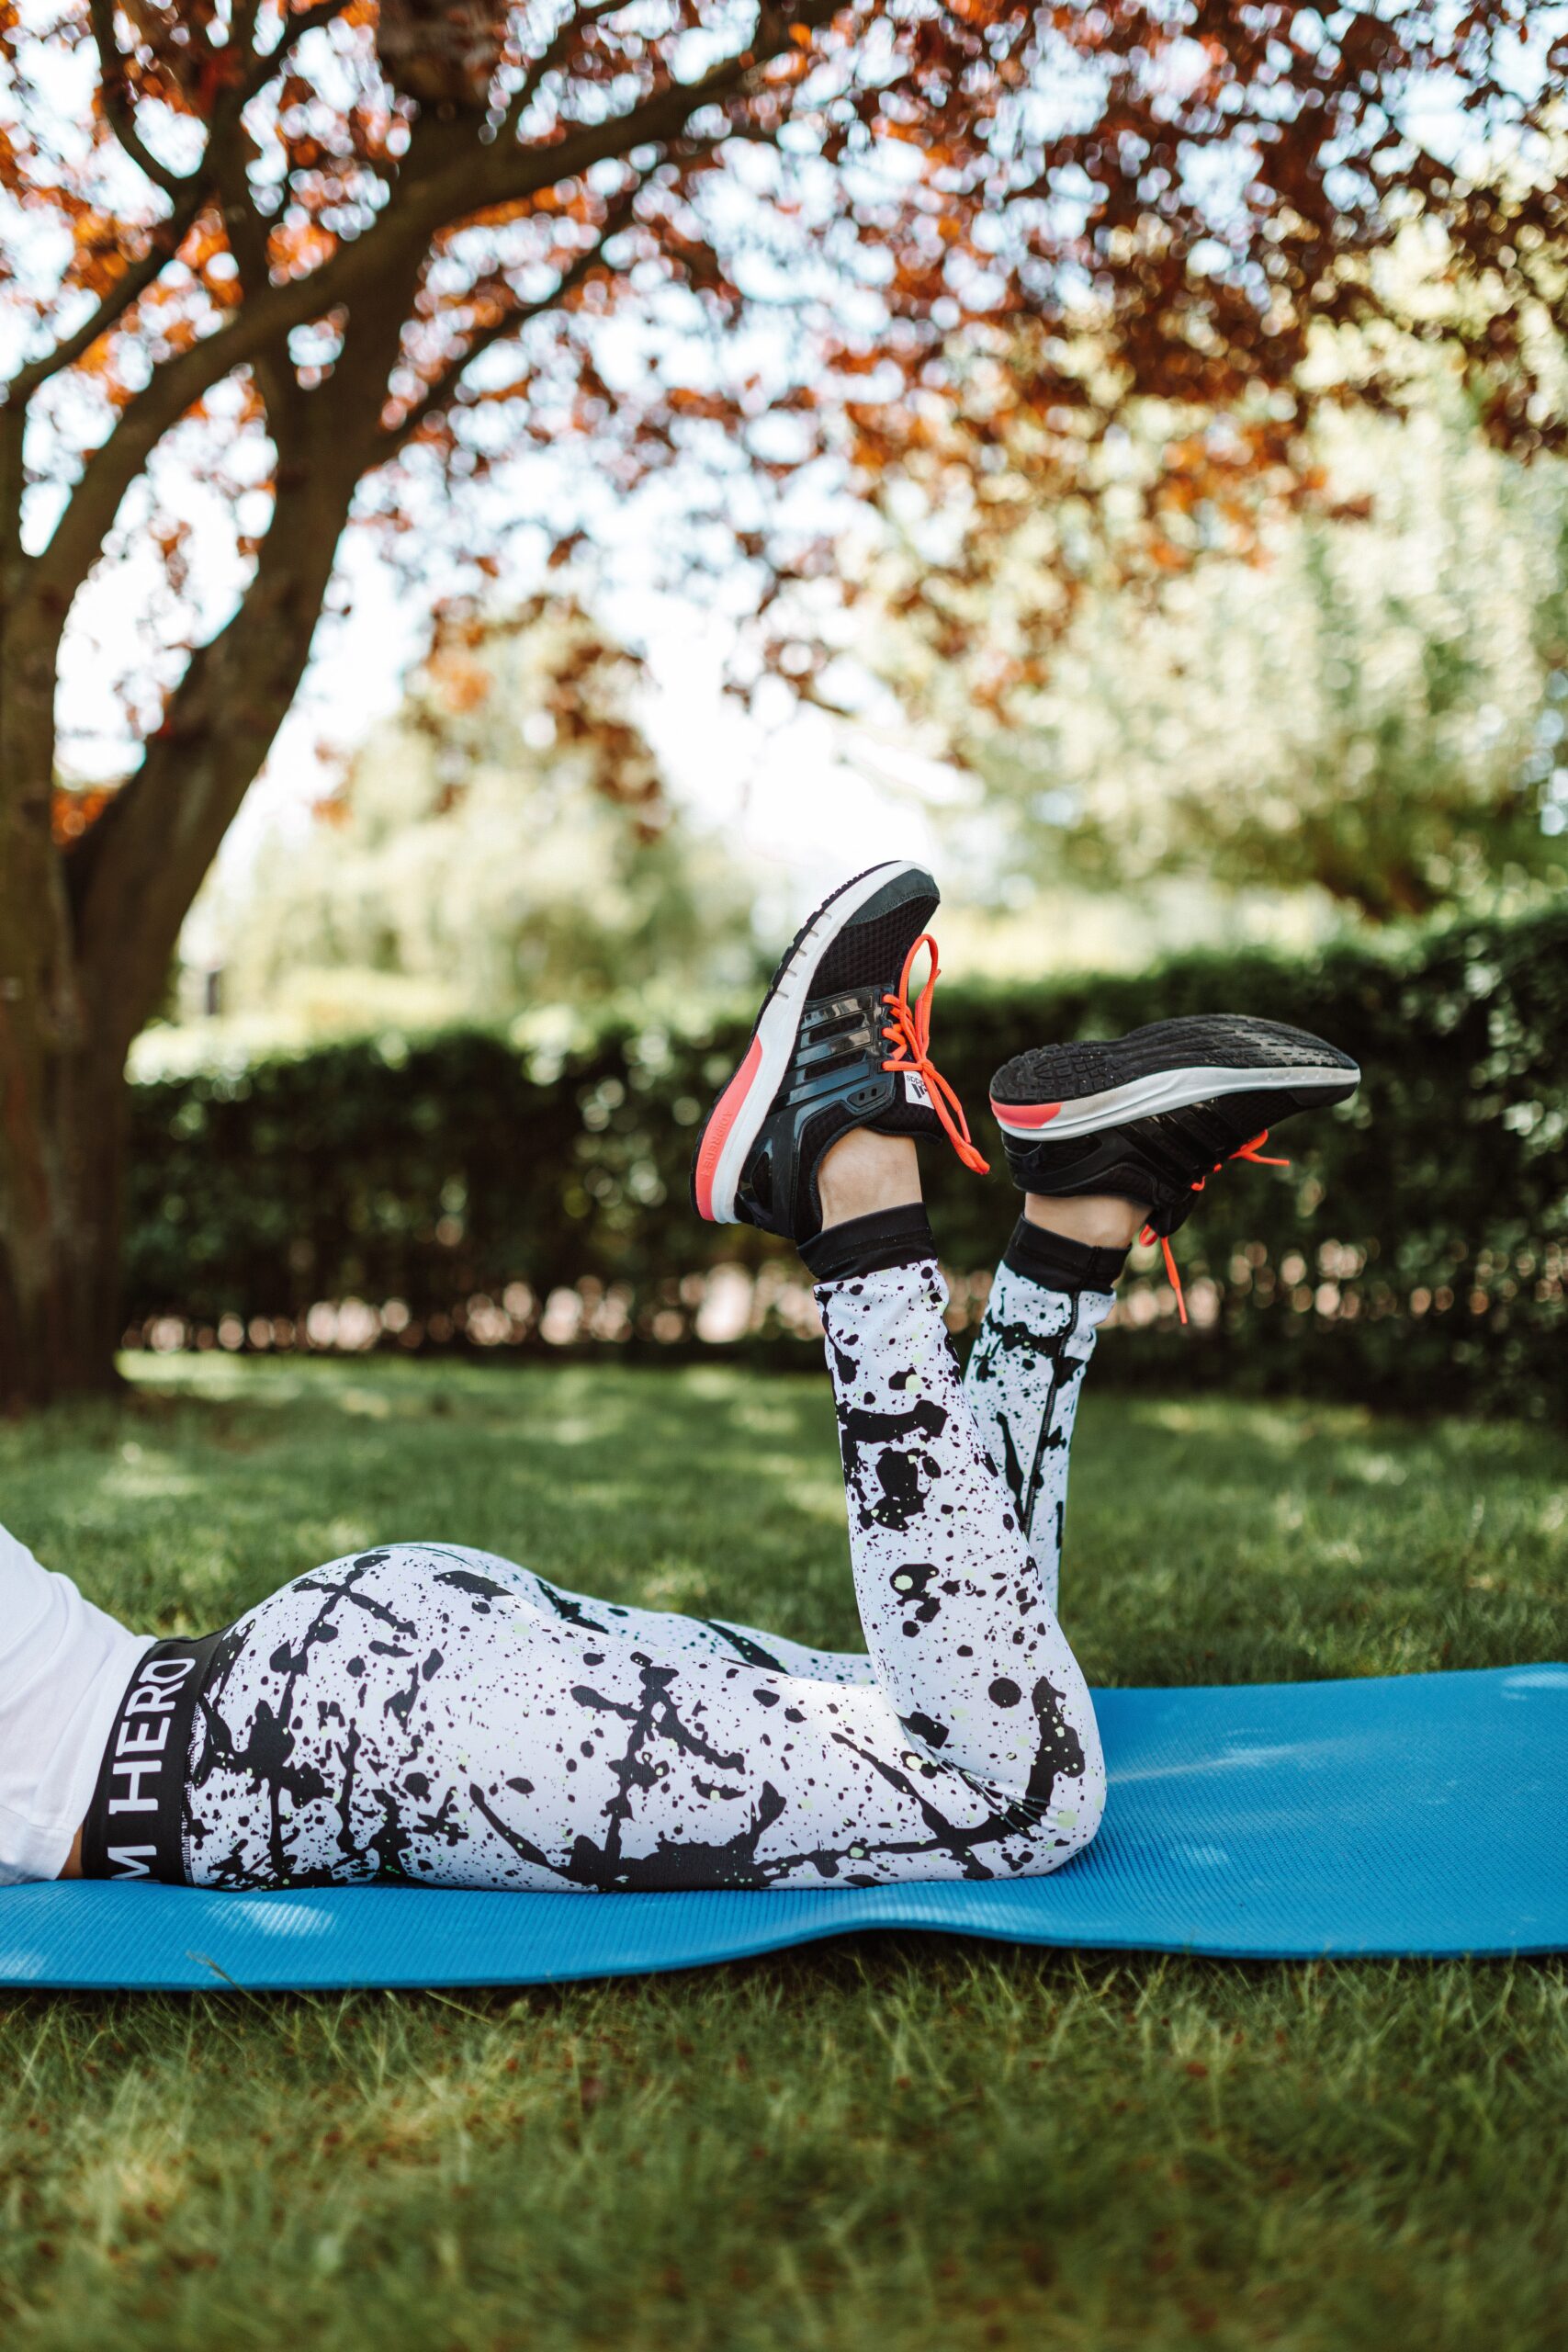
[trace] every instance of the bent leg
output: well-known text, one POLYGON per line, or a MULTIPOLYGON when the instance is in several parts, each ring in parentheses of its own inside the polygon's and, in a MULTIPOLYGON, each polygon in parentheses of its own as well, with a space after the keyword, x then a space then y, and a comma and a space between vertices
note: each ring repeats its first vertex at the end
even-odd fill
POLYGON ((857 1598, 878 1685, 910 1736, 945 1763, 1033 1799, 1050 1794, 1059 1778, 1073 1782, 1072 1807, 1098 1811, 1099 1746, 1081 1671, 1042 1591, 1016 1502, 991 1459, 965 1395, 942 1314, 947 1297, 934 1263, 929 1261, 819 1288, 838 1407, 857 1598))
POLYGON ((689 1622, 646 1612, 624 1637, 604 1603, 562 1611, 524 1570, 445 1547, 402 1546, 337 1562, 287 1587, 226 1635, 197 1721, 186 1811, 186 1866, 195 1883, 239 1888, 390 1878, 428 1884, 592 1889, 861 1884, 1054 1870, 1092 1838, 1103 1803, 1103 1769, 1087 1689, 1032 1577, 1012 1500, 985 1458, 942 1320, 941 1281, 930 1261, 823 1289, 849 1487, 854 1579, 877 1682, 847 1685, 694 1650, 689 1622))
POLYGON ((1005 1476, 1042 1579, 1045 1603, 1055 1613, 1058 1598, 1070 1445, 1083 1378, 1094 1351, 1098 1328, 1114 1305, 1111 1288, 1123 1252, 1042 1246, 1021 1225, 998 1268, 966 1369, 964 1388, 990 1458, 1005 1476))
POLYGON ((449 1552, 453 1559, 476 1565, 486 1574, 499 1578, 547 1616, 593 1633, 650 1643, 663 1655, 702 1657, 763 1667, 807 1679, 838 1683, 863 1683, 874 1679, 870 1662, 863 1654, 821 1650, 767 1631, 716 1618, 698 1619, 686 1614, 606 1601, 566 1589, 499 1555, 456 1547, 421 1546, 421 1550, 449 1552))

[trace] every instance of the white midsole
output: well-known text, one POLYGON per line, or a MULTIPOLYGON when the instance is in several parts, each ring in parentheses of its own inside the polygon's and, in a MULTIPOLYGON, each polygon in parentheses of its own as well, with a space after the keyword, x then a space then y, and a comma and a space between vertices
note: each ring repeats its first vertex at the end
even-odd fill
POLYGON ((1147 1116, 1229 1094, 1275 1089, 1355 1086, 1360 1074, 1342 1066, 1294 1065, 1247 1069, 1220 1066, 1186 1066, 1064 1102, 1057 1115, 1043 1125, 1013 1124, 1007 1115, 1009 1106, 993 1103, 993 1113, 1004 1133, 1026 1139, 1064 1140, 1138 1116, 1147 1116))
POLYGON ((810 984, 828 947, 863 906, 897 873, 915 869, 912 861, 896 860, 873 868, 827 903, 792 953, 789 963, 754 1033, 763 1050, 751 1084, 720 1153, 712 1190, 712 1216, 715 1222, 736 1222, 735 1197, 748 1157, 792 1056, 801 1009, 811 993, 810 984))

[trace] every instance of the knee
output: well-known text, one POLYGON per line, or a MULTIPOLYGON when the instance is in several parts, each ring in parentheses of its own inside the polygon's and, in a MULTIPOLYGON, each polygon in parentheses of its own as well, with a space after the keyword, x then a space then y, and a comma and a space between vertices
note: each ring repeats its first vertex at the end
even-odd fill
POLYGON ((1059 1802, 1054 1802, 1046 1821, 1055 1839, 1057 1862, 1065 1862, 1090 1846, 1101 1826, 1106 1804, 1106 1781, 1103 1764, 1097 1751, 1081 1778, 1059 1802))

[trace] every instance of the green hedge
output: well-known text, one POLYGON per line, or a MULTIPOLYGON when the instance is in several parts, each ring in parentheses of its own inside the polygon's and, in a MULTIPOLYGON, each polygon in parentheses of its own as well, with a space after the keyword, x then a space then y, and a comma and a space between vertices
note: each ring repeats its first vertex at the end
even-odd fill
MULTIPOLYGON (((701 1039, 618 1028, 552 1069, 490 1032, 362 1041, 136 1087, 125 1306, 129 1340, 162 1345, 532 1345, 543 1340, 676 1347, 746 1317, 746 1344, 778 1348, 808 1313, 793 1260, 753 1232, 700 1227, 687 1207, 686 1170, 696 1121, 745 1041, 739 1020, 701 1039), (749 1268, 755 1284, 704 1280, 719 1264, 749 1268)), ((1291 1174, 1236 1170, 1214 1182, 1178 1244, 1196 1324, 1179 1332, 1160 1270, 1148 1266, 1127 1288, 1122 1314, 1151 1328, 1102 1351, 1106 1370, 1138 1381, 1223 1379, 1349 1394, 1411 1406, 1458 1400, 1552 1416, 1562 1409, 1568 1258, 1568 907, 1518 920, 1477 922, 1390 946, 1346 944, 1306 964, 1266 952, 1186 955, 1138 978, 1067 978, 1007 989, 942 986, 937 1052, 987 1139, 986 1082, 996 1063, 1029 1041, 1118 1033, 1154 1017, 1239 1008, 1318 1030, 1359 1057, 1367 1080, 1353 1105, 1288 1130, 1291 1174)), ((989 1181, 973 1180, 943 1151, 928 1155, 934 1223, 956 1284, 954 1323, 973 1322, 1014 1207, 998 1148, 989 1181)))

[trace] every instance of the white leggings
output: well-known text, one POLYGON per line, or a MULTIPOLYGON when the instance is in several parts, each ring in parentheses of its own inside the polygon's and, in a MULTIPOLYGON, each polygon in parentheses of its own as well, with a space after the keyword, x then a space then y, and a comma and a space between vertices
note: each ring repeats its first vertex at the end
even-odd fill
POLYGON ((1078 1389, 1110 1295, 1055 1292, 1003 1265, 964 1382, 942 1317, 946 1293, 931 1260, 819 1285, 842 1449, 852 1568, 868 1656, 819 1652, 747 1627, 607 1604, 569 1593, 497 1556, 437 1544, 395 1544, 336 1561, 288 1585, 223 1634, 194 1723, 183 1827, 186 1875, 197 1884, 243 1889, 384 1879, 471 1887, 597 1890, 846 1885, 1046 1873, 1092 1839, 1104 1806, 1104 1770, 1089 1694, 1055 1615, 1068 1444, 1078 1389))

